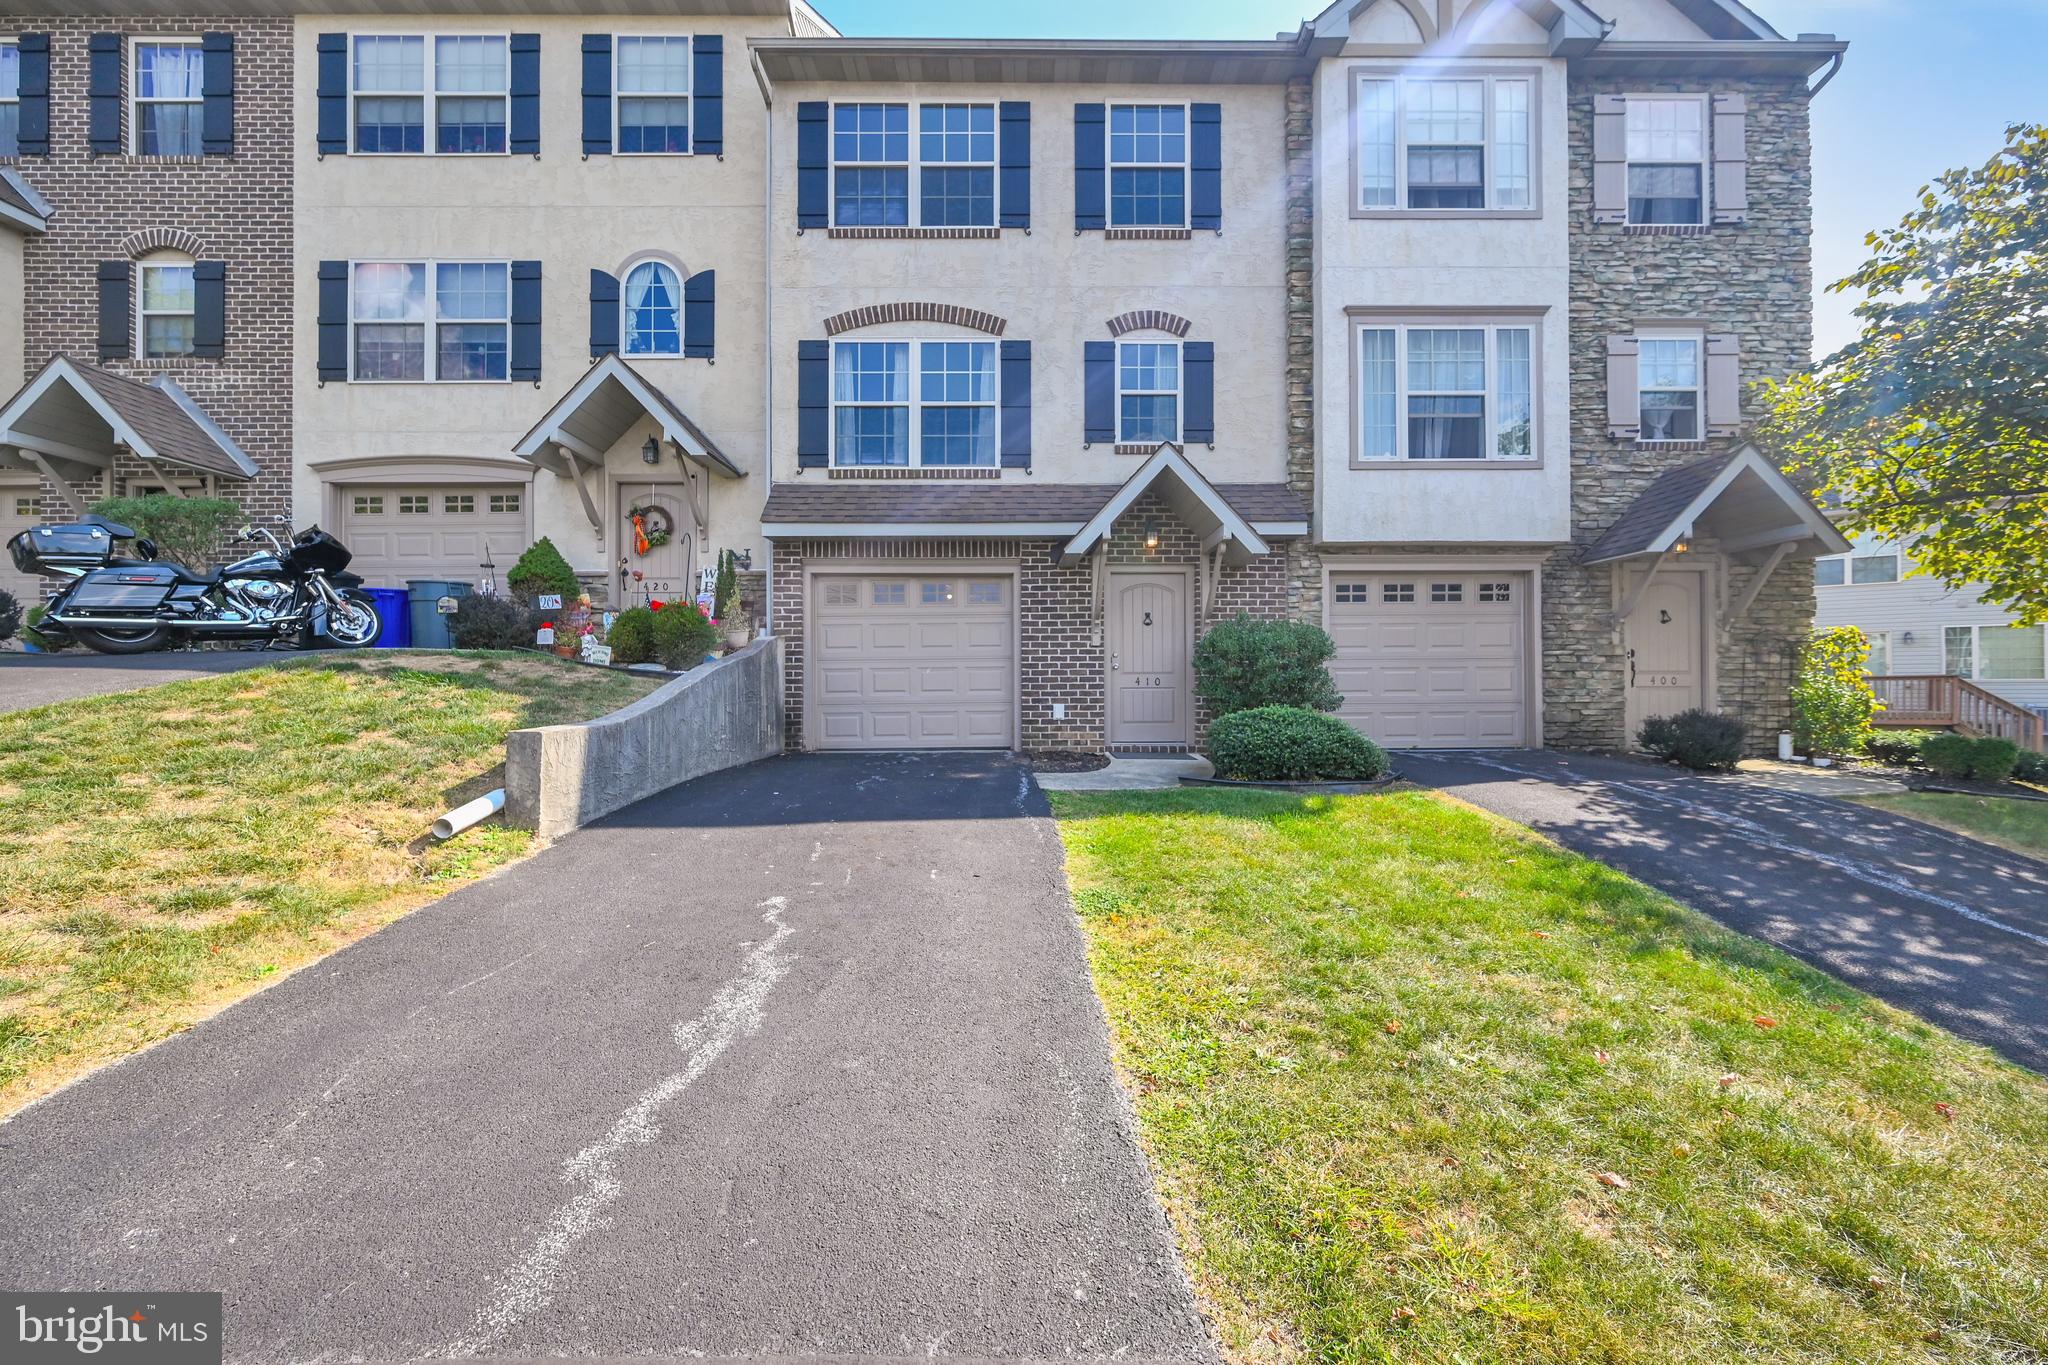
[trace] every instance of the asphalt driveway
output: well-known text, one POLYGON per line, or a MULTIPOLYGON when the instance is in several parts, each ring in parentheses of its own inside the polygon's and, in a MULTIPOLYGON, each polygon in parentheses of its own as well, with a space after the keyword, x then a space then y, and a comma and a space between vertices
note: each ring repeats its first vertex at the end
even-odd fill
POLYGON ((1404 753, 1397 764, 1404 775, 1524 824, 1698 907, 1735 929, 1768 941, 1864 990, 1983 1044, 2034 1070, 2048 1072, 2048 865, 1922 824, 1843 801, 1768 788, 1738 775, 1701 777, 1633 760, 1551 752, 1404 753))
POLYGON ((422 1355, 1000 1357, 1207 1360, 1210 1350, 1135 1145, 1063 883, 1060 841, 1024 768, 999 756, 787 757, 728 772, 651 799, 490 880, 462 890, 127 1063, 101 1072, 0 1125, 0 1281, 15 1289, 102 1286, 224 1290, 229 1360, 406 1359, 422 1355))
POLYGON ((280 662, 293 656, 294 651, 217 650, 164 652, 132 656, 97 655, 76 647, 59 653, 0 652, 0 713, 26 709, 87 696, 126 691, 280 662))

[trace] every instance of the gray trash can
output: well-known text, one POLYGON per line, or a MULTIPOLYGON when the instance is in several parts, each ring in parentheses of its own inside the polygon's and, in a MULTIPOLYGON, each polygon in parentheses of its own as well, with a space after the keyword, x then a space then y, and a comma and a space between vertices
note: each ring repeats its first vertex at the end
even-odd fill
POLYGON ((443 649, 452 648, 452 638, 447 617, 439 613, 438 604, 442 597, 462 598, 473 594, 473 585, 469 583, 434 580, 408 580, 407 587, 411 637, 410 643, 412 648, 443 649))

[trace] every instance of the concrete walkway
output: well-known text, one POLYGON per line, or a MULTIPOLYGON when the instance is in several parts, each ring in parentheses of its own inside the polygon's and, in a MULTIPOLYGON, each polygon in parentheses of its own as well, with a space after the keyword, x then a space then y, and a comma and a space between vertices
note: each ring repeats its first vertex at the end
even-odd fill
POLYGON ((1179 789, 1181 777, 1207 778, 1214 775, 1214 766, 1205 756, 1190 753, 1187 757, 1167 758, 1138 758, 1112 757, 1107 767, 1091 771, 1067 773, 1050 772, 1034 773, 1035 780, 1044 790, 1073 791, 1161 790, 1179 789))
POLYGON ((224 1291, 228 1360, 240 1362, 576 1357, 771 1357, 1212 1360, 1211 1351, 1133 1139, 1063 878, 1061 843, 1026 769, 1002 755, 777 758, 671 790, 571 836, 536 858, 430 906, 158 1047, 47 1099, 0 1128, 0 1276, 12 1290, 119 1285, 224 1291))

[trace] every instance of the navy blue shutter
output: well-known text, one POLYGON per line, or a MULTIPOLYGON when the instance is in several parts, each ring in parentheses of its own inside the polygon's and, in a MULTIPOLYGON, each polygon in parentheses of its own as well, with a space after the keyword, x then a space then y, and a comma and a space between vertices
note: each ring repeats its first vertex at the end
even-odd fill
POLYGON ((317 37, 317 150, 320 156, 345 154, 348 149, 348 39, 346 34, 328 33, 317 37))
POLYGON ((209 156, 233 155, 234 150, 235 44, 233 34, 215 32, 202 34, 202 153, 209 156))
POLYGON ((717 35, 701 35, 693 39, 693 78, 692 151, 699 155, 723 155, 723 39, 717 35))
POLYGON ((582 85, 583 120, 583 152, 585 156, 611 154, 613 146, 612 68, 612 40, 609 34, 585 34, 582 43, 583 72, 582 85))
POLYGON ((1007 228, 1029 228, 1031 224, 1031 188, 1030 165, 1031 107, 1028 102, 1003 102, 1000 107, 1000 226, 1007 228))
POLYGON ((97 270, 98 292, 98 327, 97 350, 100 359, 124 359, 132 356, 132 264, 126 260, 100 262, 97 270))
POLYGON ((198 261, 193 266, 194 290, 194 320, 193 343, 195 356, 218 359, 224 355, 226 322, 225 263, 217 261, 198 261))
POLYGON ((49 34, 22 34, 18 41, 18 69, 17 143, 19 154, 25 156, 45 156, 49 154, 49 34))
POLYGON ((541 40, 538 34, 513 33, 509 40, 510 67, 508 148, 512 154, 538 156, 540 152, 540 122, 541 40))
POLYGON ((1220 104, 1196 103, 1190 109, 1190 228, 1198 230, 1221 231, 1223 210, 1221 180, 1222 159, 1221 110, 1220 104))
POLYGON ((121 132, 122 70, 121 38, 116 34, 92 34, 88 41, 89 59, 88 97, 89 101, 88 143, 93 155, 119 155, 122 150, 121 132))
POLYGON ((797 447, 799 468, 822 468, 830 463, 830 419, 831 343, 821 340, 806 340, 798 342, 798 434, 797 447))
POLYGON ((1107 226, 1106 107, 1102 104, 1076 104, 1075 109, 1075 225, 1077 231, 1100 230, 1107 226))
POLYGON ((512 380, 539 383, 542 373, 542 263, 538 261, 515 261, 510 266, 511 294, 511 340, 509 376, 512 380))
POLYGON ((1001 464, 1004 468, 1029 469, 1031 465, 1032 443, 1032 393, 1031 342, 1023 340, 1005 340, 1000 343, 1000 373, 1001 395, 1000 431, 1001 464))
POLYGON ((829 227, 829 104, 821 101, 799 103, 798 108, 797 167, 798 171, 798 225, 800 229, 829 227))
POLYGON ((1084 441, 1088 443, 1114 443, 1116 436, 1116 347, 1113 341, 1089 341, 1084 343, 1084 441))
POLYGON ((349 267, 346 261, 328 260, 318 264, 317 359, 317 377, 322 382, 345 382, 349 377, 349 267))
POLYGON ((715 320, 716 290, 715 271, 702 271, 688 277, 683 284, 683 354, 687 357, 712 358, 715 354, 715 320))
POLYGON ((1214 344, 1210 342, 1186 342, 1183 347, 1185 417, 1182 426, 1183 444, 1215 444, 1214 398, 1214 344))
POLYGON ((593 269, 590 275, 590 354, 594 357, 618 353, 620 348, 621 311, 620 304, 620 282, 615 276, 593 269))

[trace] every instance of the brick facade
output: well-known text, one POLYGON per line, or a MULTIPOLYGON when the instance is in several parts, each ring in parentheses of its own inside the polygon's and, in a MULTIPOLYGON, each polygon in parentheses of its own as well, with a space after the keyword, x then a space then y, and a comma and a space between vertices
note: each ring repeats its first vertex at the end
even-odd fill
MULTIPOLYGON (((253 483, 219 480, 216 489, 256 517, 289 513, 292 448, 292 199, 291 20, 214 17, 163 19, 0 16, 0 32, 50 34, 50 155, 7 159, 55 208, 47 234, 27 239, 24 267, 25 375, 0 377, 0 386, 10 392, 59 351, 85 364, 98 362, 97 267, 101 261, 130 260, 166 247, 227 265, 226 355, 219 359, 113 360, 106 367, 142 379, 166 373, 194 399, 262 469, 253 483), (229 156, 183 157, 92 156, 88 149, 88 39, 94 33, 195 38, 208 31, 235 34, 235 151, 229 156)), ((128 480, 162 483, 154 468, 126 456, 114 468, 105 493, 120 493, 128 480)), ((44 515, 66 515, 62 503, 45 488, 44 515)), ((124 68, 133 64, 124 45, 124 68)))
MULTIPOLYGON (((1609 93, 1699 90, 1702 83, 1647 80, 1639 77, 1574 80, 1570 94, 1572 547, 1554 553, 1545 569, 1543 622, 1545 732, 1549 743, 1574 747, 1621 747, 1626 667, 1621 631, 1610 621, 1616 606, 1614 569, 1577 561, 1582 552, 1663 472, 1745 443, 1742 437, 1709 440, 1671 451, 1610 438, 1607 412, 1606 339, 1648 319, 1693 319, 1706 331, 1738 336, 1745 429, 1759 415, 1752 385, 1791 374, 1808 365, 1812 343, 1811 154, 1808 102, 1804 83, 1781 79, 1713 80, 1715 92, 1741 91, 1748 99, 1748 223, 1684 235, 1642 233, 1593 221, 1591 152, 1594 96, 1609 93)), ((1717 639, 1718 695, 1707 699, 1749 725, 1751 747, 1764 752, 1789 720, 1788 689, 1815 608, 1811 560, 1789 559, 1776 572, 1744 618, 1725 631, 1712 631, 1720 603, 1737 600, 1756 569, 1724 562, 1708 542, 1695 545, 1695 559, 1711 564, 1722 582, 1703 604, 1714 639, 1717 639)))

